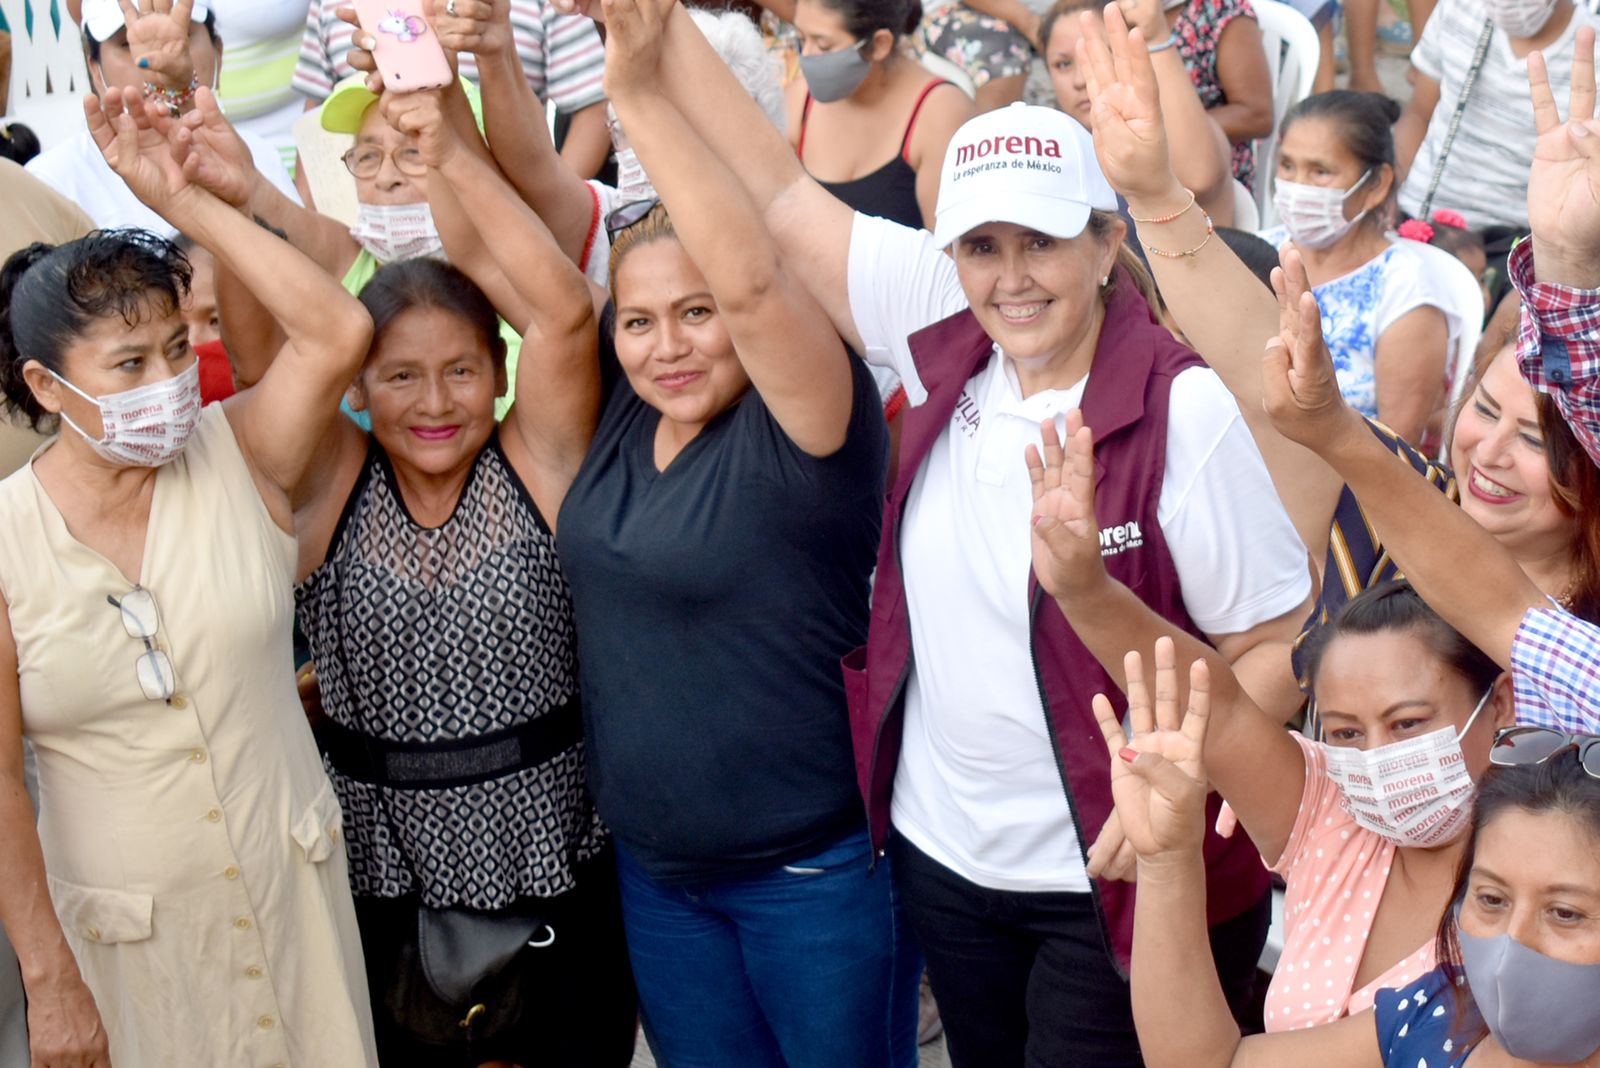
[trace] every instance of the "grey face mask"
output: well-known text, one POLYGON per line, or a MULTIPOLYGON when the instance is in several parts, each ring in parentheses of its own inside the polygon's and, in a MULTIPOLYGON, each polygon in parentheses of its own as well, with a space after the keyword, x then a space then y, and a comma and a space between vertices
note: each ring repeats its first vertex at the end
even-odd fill
POLYGON ((1457 929, 1467 981, 1477 1007, 1495 1040, 1513 1057, 1541 1063, 1577 1064, 1600 1049, 1600 963, 1581 965, 1559 961, 1517 942, 1508 933, 1489 938, 1473 937, 1460 928, 1458 918, 1457 929))
POLYGON ((869 42, 865 40, 832 52, 816 55, 801 55, 799 65, 811 95, 817 102, 826 103, 843 99, 851 95, 861 84, 871 71, 872 63, 862 55, 862 49, 869 42))

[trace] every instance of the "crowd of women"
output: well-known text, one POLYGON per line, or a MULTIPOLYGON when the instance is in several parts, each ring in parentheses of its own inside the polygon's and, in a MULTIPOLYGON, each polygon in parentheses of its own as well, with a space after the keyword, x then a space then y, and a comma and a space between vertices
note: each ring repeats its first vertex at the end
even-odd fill
MULTIPOLYGON (((349 232, 267 181, 207 86, 162 96, 107 82, 84 103, 90 137, 118 180, 195 251, 129 228, 22 248, 0 272, 0 386, 8 412, 53 436, 0 489, 0 918, 21 962, 34 1066, 629 1065, 641 1030, 666 1068, 914 1068, 924 973, 959 1068, 1091 1065, 1600 1065, 1600 145, 1592 28, 1578 28, 1569 87, 1527 61, 1537 148, 1527 175, 1530 231, 1504 267, 1511 292, 1471 354, 1426 259, 1396 236, 1395 112, 1369 93, 1317 94, 1283 121, 1265 281, 1247 235, 1220 236, 1239 129, 1207 111, 1168 40, 1173 12, 1150 0, 1098 8, 1065 0, 1042 23, 1060 109, 1017 104, 981 112, 898 54, 915 12, 875 2, 799 0, 803 79, 784 108, 758 37, 741 15, 691 12, 669 0, 579 0, 605 34, 604 86, 620 184, 586 183, 557 153, 519 58, 506 0, 451 0, 431 10, 440 42, 475 59, 476 84, 387 92, 359 27, 319 121, 354 135, 346 166, 367 219, 349 232), (193 344, 195 270, 207 261, 235 390, 208 404, 193 344), (1276 876, 1284 886, 1283 948, 1261 1009, 1255 988, 1276 876), (1459 403, 1445 390, 1451 359, 1472 361, 1459 403), (24 748, 38 759, 38 819, 24 787, 24 748)), ((118 0, 123 22, 191 16, 163 0, 118 0)))

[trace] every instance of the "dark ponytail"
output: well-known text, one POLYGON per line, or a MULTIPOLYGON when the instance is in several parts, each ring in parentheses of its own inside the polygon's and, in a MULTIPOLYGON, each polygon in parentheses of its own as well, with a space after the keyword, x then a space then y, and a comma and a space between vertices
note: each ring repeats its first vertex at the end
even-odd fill
POLYGON ((64 354, 98 319, 116 314, 131 328, 149 314, 164 316, 178 313, 191 283, 189 261, 169 242, 143 230, 98 231, 61 246, 36 243, 13 254, 0 269, 0 401, 8 414, 22 417, 34 430, 47 429, 55 417, 39 405, 23 376, 23 365, 32 360, 61 375, 64 354))
POLYGON ((866 40, 879 30, 886 30, 898 39, 913 34, 922 21, 923 9, 919 0, 819 0, 823 5, 841 16, 846 32, 858 40, 866 40))

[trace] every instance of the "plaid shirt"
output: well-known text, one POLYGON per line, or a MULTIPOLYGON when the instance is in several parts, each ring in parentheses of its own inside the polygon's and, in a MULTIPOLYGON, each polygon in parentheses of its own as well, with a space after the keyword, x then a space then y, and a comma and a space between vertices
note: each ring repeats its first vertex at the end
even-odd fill
POLYGON ((1532 243, 1525 239, 1515 246, 1508 259, 1508 272, 1523 301, 1516 354, 1524 376, 1535 389, 1553 395, 1563 416, 1593 462, 1600 466, 1600 290, 1584 290, 1553 283, 1535 282, 1532 243))
POLYGON ((1518 725, 1532 725, 1584 733, 1600 733, 1600 627, 1557 608, 1537 608, 1527 611, 1512 644, 1512 674, 1518 725))

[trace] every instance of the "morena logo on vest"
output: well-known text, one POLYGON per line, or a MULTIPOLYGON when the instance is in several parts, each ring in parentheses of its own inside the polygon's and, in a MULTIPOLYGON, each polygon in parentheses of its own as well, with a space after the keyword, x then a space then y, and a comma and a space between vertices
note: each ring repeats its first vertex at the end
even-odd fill
POLYGON ((1099 540, 1102 556, 1113 556, 1143 546, 1142 532, 1137 521, 1129 521, 1124 523, 1102 528, 1099 533, 1099 540))

